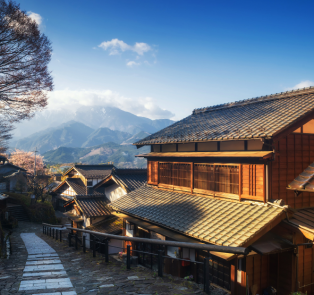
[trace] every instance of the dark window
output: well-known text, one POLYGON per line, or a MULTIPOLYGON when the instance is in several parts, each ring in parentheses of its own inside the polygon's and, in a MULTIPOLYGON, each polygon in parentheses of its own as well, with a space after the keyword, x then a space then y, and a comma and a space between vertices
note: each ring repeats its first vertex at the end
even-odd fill
POLYGON ((93 181, 92 180, 88 180, 87 183, 87 185, 88 187, 93 186, 93 181))
POLYGON ((229 165, 200 164, 194 164, 194 188, 212 191, 228 193, 233 194, 239 194, 239 168, 236 164, 235 166, 229 165))

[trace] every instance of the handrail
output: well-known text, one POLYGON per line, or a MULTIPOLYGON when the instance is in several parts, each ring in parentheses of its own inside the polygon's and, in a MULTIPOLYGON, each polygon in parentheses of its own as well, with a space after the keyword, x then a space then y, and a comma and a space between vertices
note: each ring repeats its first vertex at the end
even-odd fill
POLYGON ((67 228, 62 225, 53 225, 45 223, 42 223, 42 225, 50 227, 67 228))
POLYGON ((221 246, 208 244, 201 244, 184 242, 170 241, 166 241, 154 239, 141 238, 124 236, 115 235, 98 232, 87 230, 77 228, 67 227, 67 229, 73 230, 77 231, 82 232, 113 239, 130 241, 147 243, 154 244, 164 245, 176 247, 193 248, 191 249, 205 250, 219 252, 230 253, 237 254, 248 255, 250 250, 248 248, 240 247, 221 246))

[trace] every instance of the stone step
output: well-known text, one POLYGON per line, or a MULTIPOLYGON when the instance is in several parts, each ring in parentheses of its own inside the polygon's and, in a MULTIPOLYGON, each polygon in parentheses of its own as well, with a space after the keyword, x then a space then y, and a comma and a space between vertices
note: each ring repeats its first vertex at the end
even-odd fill
POLYGON ((47 279, 29 280, 25 280, 21 281, 19 291, 46 290, 48 289, 73 288, 73 286, 69 278, 59 278, 57 279, 47 279))

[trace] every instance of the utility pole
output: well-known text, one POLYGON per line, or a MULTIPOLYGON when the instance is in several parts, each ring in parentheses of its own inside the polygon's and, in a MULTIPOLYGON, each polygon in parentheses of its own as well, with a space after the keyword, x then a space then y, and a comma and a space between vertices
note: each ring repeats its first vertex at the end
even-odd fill
POLYGON ((36 175, 36 154, 38 151, 37 152, 37 147, 36 147, 34 152, 35 154, 35 159, 34 172, 34 178, 36 175))

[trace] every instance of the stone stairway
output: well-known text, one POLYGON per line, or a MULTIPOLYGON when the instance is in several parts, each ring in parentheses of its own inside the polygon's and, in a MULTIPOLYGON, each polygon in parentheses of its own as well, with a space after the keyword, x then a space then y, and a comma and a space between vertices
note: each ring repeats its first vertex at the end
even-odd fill
POLYGON ((27 215, 23 206, 19 205, 10 205, 12 204, 8 205, 7 210, 6 210, 9 214, 9 216, 13 216, 15 218, 19 221, 30 221, 27 215))

